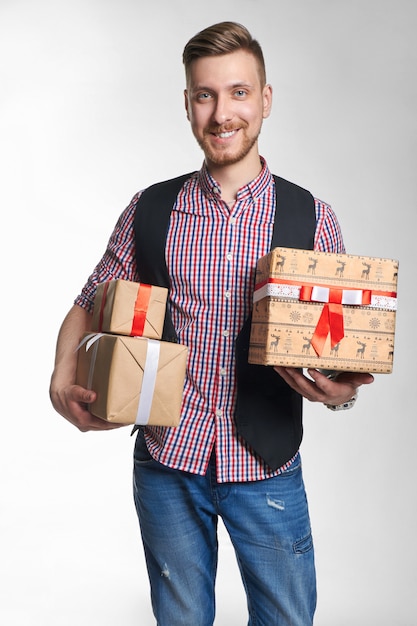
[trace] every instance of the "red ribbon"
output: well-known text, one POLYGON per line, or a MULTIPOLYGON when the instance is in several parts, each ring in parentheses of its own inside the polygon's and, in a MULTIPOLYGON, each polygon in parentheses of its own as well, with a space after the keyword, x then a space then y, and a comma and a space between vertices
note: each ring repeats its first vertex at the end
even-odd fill
POLYGON ((152 288, 151 285, 143 284, 141 283, 139 286, 135 303, 134 308, 134 312, 131 331, 130 336, 142 336, 143 334, 150 297, 152 288))
MULTIPOLYGON (((329 288, 329 301, 325 303, 310 343, 319 357, 322 354, 327 336, 330 334, 332 348, 336 345, 343 339, 344 335, 343 307, 342 305, 343 289, 337 288, 329 288)), ((300 291, 300 301, 312 301, 312 295, 313 287, 302 285, 300 291)))
POLYGON ((108 289, 109 287, 109 283, 108 281, 104 283, 102 296, 101 301, 99 314, 98 331, 100 334, 102 331, 103 324, 104 310, 108 289))

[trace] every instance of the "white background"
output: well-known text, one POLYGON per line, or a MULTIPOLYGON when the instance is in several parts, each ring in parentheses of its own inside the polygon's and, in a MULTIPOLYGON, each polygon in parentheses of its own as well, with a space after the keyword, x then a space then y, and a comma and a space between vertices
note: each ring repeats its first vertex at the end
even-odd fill
MULTIPOLYGON (((0 623, 9 626, 146 626, 152 624, 146 574, 131 493, 131 457, 133 442, 127 429, 102 434, 82 434, 53 412, 47 395, 57 333, 62 319, 104 249, 116 219, 136 191, 149 184, 199 167, 203 157, 189 130, 183 108, 182 46, 199 30, 224 18, 243 22, 263 44, 269 80, 274 88, 273 113, 265 123, 259 147, 274 172, 300 184, 331 204, 340 219, 349 253, 395 258, 400 260, 399 299, 394 374, 377 376, 373 386, 362 390, 356 409, 340 415, 306 402, 303 460, 316 546, 319 594, 316 626, 412 626, 417 623, 416 565, 416 403, 413 365, 416 354, 415 307, 416 110, 416 12, 414 0, 212 0, 206 3, 195 0, 0 0, 0 180, 2 283, 2 373, 0 459, 0 623)), ((245 602, 230 543, 221 529, 217 626, 243 626, 246 622, 245 602)))

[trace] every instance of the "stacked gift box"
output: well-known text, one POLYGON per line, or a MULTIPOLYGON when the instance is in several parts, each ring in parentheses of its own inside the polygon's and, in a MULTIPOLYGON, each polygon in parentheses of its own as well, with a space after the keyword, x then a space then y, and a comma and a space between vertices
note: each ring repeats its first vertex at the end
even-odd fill
POLYGON ((390 373, 393 367, 395 322, 397 302, 398 261, 389 259, 283 248, 276 248, 259 260, 257 264, 249 355, 249 361, 255 364, 305 368, 317 368, 329 370, 390 373))
POLYGON ((95 299, 91 332, 85 333, 78 349, 77 373, 76 382, 83 387, 95 390, 98 398, 88 406, 92 414, 107 421, 124 424, 175 426, 179 423, 186 367, 187 353, 186 346, 161 340, 166 308, 167 289, 124 280, 112 280, 98 285, 95 299))

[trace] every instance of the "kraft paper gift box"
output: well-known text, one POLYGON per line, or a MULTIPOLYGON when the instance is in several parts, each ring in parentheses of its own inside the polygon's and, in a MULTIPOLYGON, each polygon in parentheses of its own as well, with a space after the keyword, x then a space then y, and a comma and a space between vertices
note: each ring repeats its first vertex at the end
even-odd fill
POLYGON ((85 333, 78 349, 78 357, 76 382, 85 388, 92 389, 97 393, 97 399, 88 406, 92 414, 107 421, 124 424, 154 425, 175 427, 179 424, 188 349, 184 345, 138 337, 126 337, 120 335, 85 333))
POLYGON ((93 331, 130 336, 142 336, 155 339, 160 339, 162 335, 168 289, 131 281, 117 279, 98 284, 94 304, 92 327, 93 331))
POLYGON ((391 373, 393 365, 398 267, 398 261, 388 259, 310 251, 287 248, 276 248, 258 261, 256 275, 249 355, 249 362, 254 364, 347 371, 391 373))

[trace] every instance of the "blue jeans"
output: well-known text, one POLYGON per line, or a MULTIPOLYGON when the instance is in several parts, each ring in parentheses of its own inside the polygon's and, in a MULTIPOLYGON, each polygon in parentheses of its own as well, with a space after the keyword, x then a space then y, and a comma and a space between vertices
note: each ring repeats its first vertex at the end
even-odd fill
POLYGON ((138 433, 135 448, 134 495, 141 531, 150 582, 153 611, 159 626, 212 626, 215 614, 215 599, 214 595, 218 548, 217 537, 217 520, 220 515, 233 543, 247 597, 249 616, 248 626, 307 626, 312 625, 316 602, 316 590, 313 545, 307 504, 299 455, 287 471, 277 477, 255 482, 221 484, 216 481, 214 456, 205 477, 169 469, 153 460, 147 450, 142 429, 138 433))

